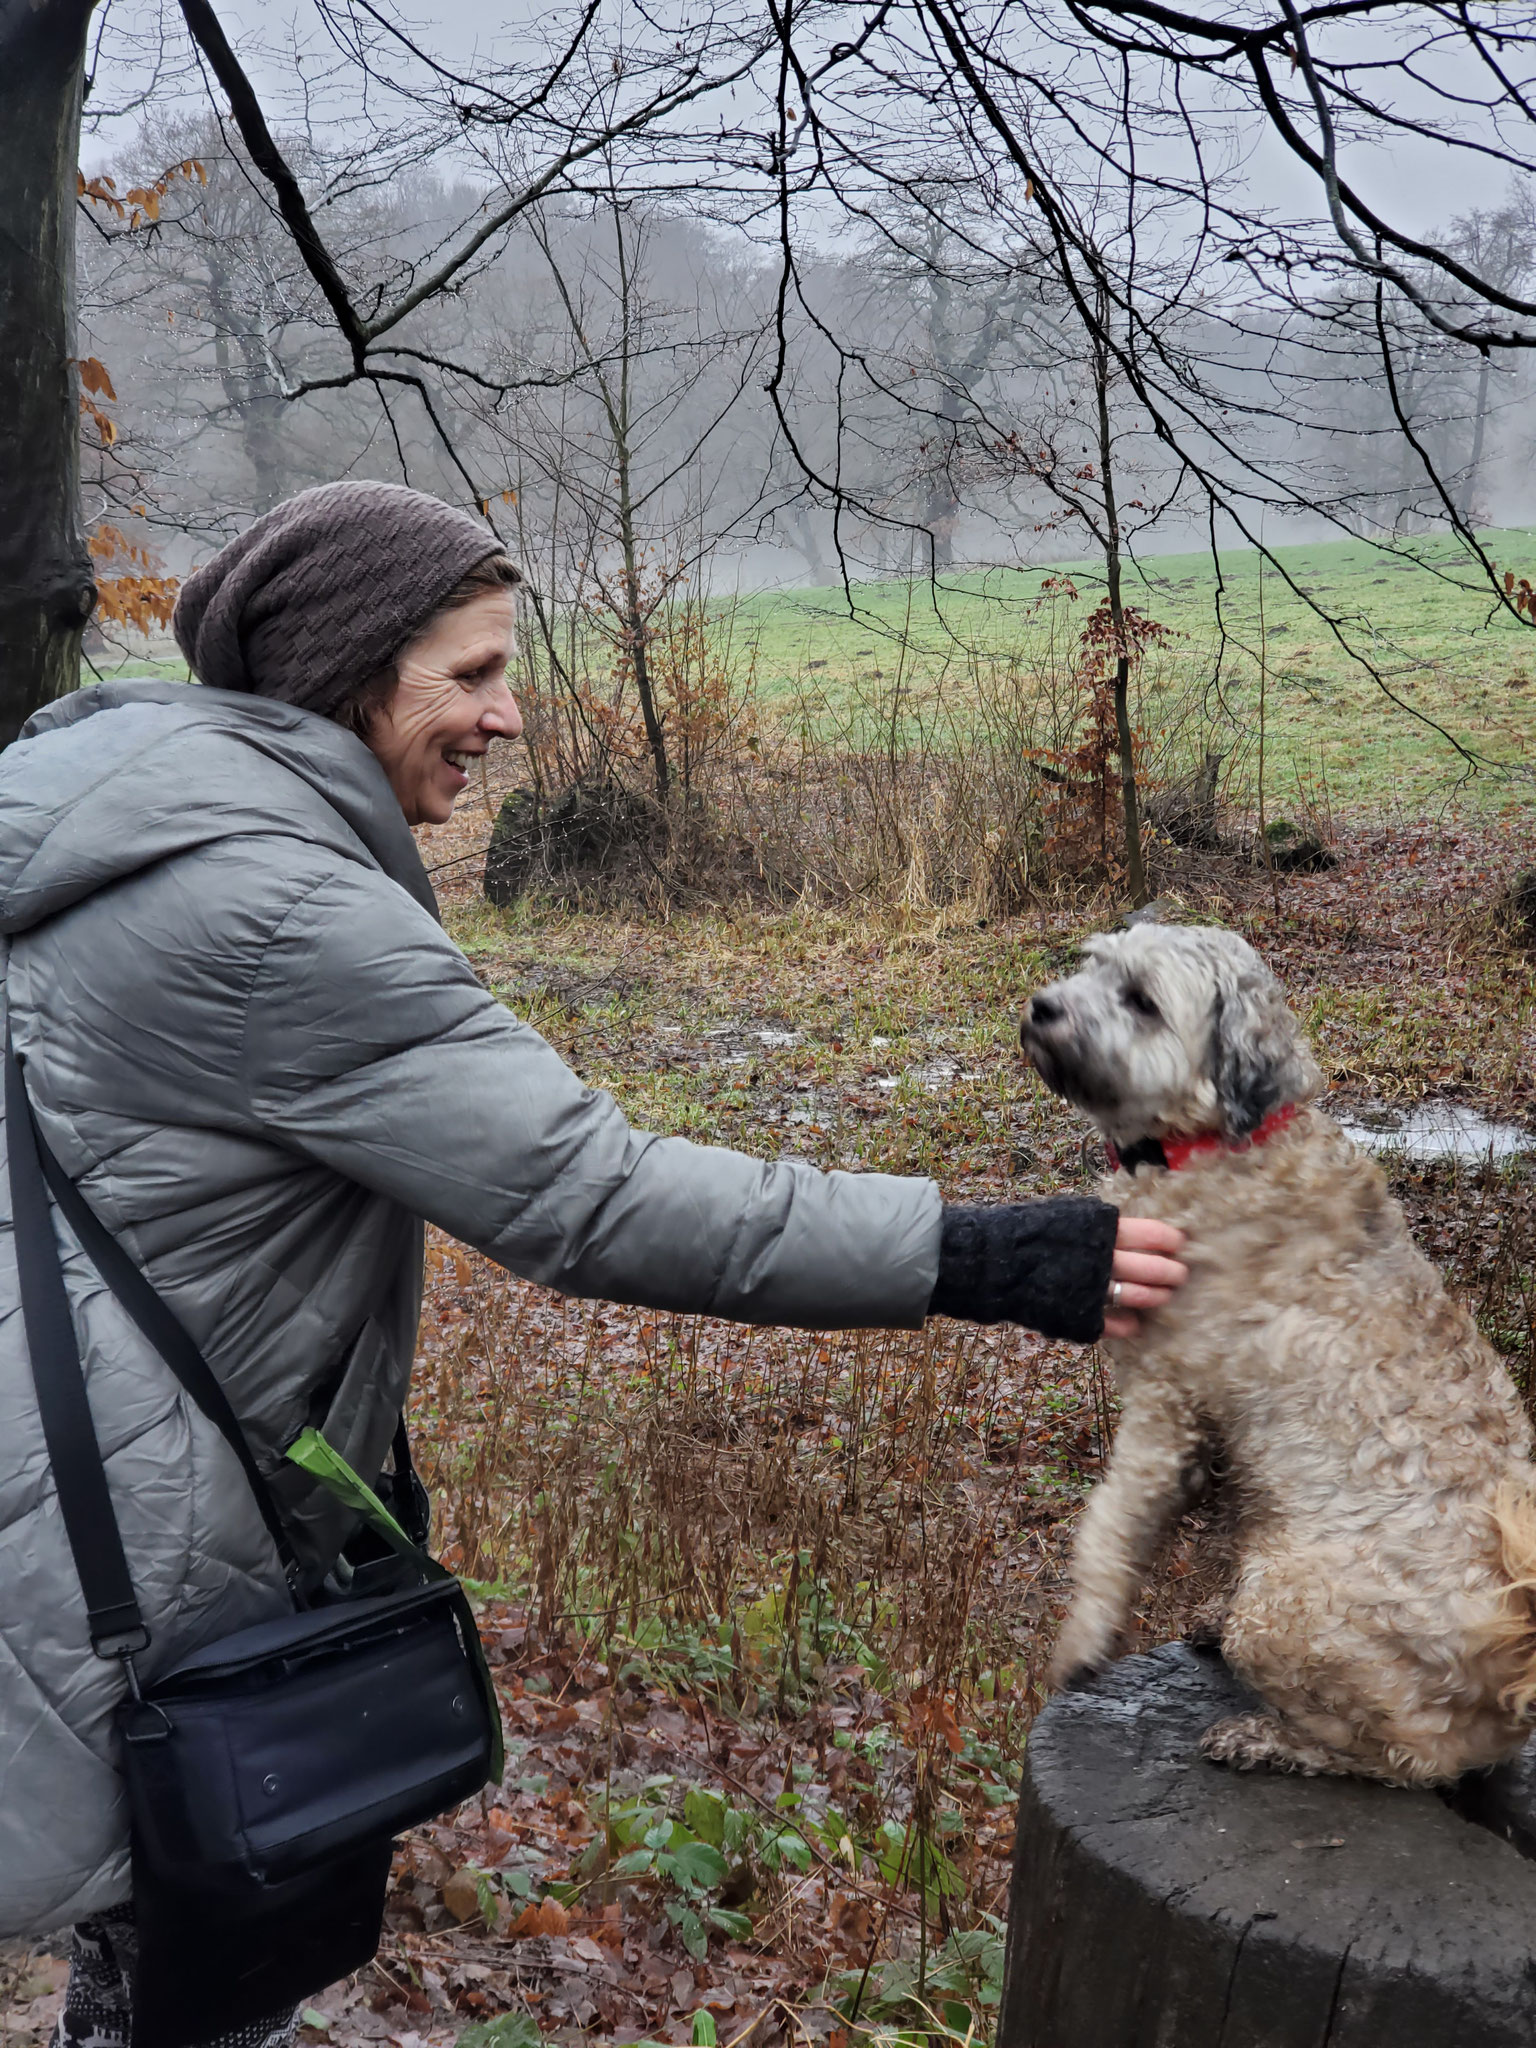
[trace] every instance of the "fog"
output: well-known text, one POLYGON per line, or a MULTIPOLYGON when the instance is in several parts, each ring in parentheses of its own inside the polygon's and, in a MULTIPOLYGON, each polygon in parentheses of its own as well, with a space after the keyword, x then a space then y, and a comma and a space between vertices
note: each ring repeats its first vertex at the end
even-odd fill
MULTIPOLYGON (((175 573, 286 494, 337 475, 380 476, 480 502, 555 599, 573 596, 622 542, 616 480, 622 450, 628 529, 658 578, 714 591, 1076 560, 1101 550, 1109 481, 1120 541, 1133 554, 1358 534, 1411 541, 1457 517, 1482 528, 1534 520, 1530 352, 1468 348, 1400 301, 1385 313, 1395 379, 1382 375, 1383 319, 1356 277, 1322 259, 1263 275, 1234 229, 1225 248, 1200 243, 1189 206, 1157 188, 1186 145, 1149 113, 1137 176, 1121 197, 1044 122, 1032 136, 1092 261, 1065 267, 1029 198, 977 156, 973 137, 894 107, 857 172, 803 179, 787 231, 758 161, 773 112, 771 79, 749 67, 661 129, 617 141, 569 170, 397 324, 378 372, 354 378, 330 309, 166 9, 114 7, 96 53, 82 163, 116 192, 155 187, 157 219, 128 231, 106 201, 86 201, 77 245, 81 348, 111 379, 110 445, 87 445, 87 511, 145 535, 175 573), (1083 323, 1085 278, 1100 295, 1106 354, 1083 323)), ((397 299, 532 175, 549 133, 465 118, 461 104, 535 68, 559 37, 545 10, 444 5, 386 35, 351 8, 283 17, 245 0, 220 12, 349 288, 364 309, 397 299)), ((1450 185, 1446 143, 1405 136, 1390 150, 1349 142, 1344 167, 1402 226, 1527 292, 1536 276, 1536 204, 1510 166, 1462 151, 1450 185)), ((1210 88, 1228 213, 1283 222, 1298 247, 1327 233, 1318 191, 1289 151, 1210 88)), ((724 31, 677 8, 674 43, 715 47, 724 31)))

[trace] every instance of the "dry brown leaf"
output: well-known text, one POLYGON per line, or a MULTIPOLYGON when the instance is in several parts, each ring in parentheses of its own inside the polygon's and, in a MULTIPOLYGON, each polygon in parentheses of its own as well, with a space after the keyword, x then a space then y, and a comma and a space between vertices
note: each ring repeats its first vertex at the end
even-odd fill
POLYGON ((79 366, 82 384, 88 391, 101 394, 114 402, 117 395, 105 366, 96 358, 88 357, 81 360, 79 366))
POLYGON ((411 1839, 406 1851, 407 1866, 415 1875, 440 1888, 453 1876, 454 1866, 438 1847, 428 1840, 418 1836, 411 1839))
POLYGON ((832 1931, 851 1947, 862 1947, 868 1939, 872 1922, 872 1911, 867 1901, 856 1895, 838 1892, 833 1895, 829 1910, 829 1919, 832 1931))
POLYGON ((547 1898, 537 1904, 526 1907, 508 1931, 513 1936, 565 1935, 569 1927, 570 1919, 568 1911, 560 1902, 552 1898, 547 1898))
POLYGON ((442 1888, 443 1903, 461 1925, 482 1916, 478 1878, 476 1873, 466 1868, 461 1868, 453 1873, 442 1888))

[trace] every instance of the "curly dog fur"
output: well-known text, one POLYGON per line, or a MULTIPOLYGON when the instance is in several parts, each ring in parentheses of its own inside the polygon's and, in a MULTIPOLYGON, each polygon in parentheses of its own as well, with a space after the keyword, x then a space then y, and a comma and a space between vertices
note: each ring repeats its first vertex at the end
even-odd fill
POLYGON ((1536 1504, 1529 1425, 1500 1361, 1415 1245, 1379 1168, 1311 1103, 1321 1080, 1273 978, 1250 947, 1229 931, 1148 926, 1089 942, 1087 968, 1036 996, 1023 1023, 1023 1045, 1049 1086, 1084 1108, 1122 1154, 1144 1139, 1211 1133, 1223 1140, 1172 1172, 1154 1162, 1115 1172, 1102 1191, 1128 1215, 1161 1218, 1188 1232, 1189 1283, 1131 1341, 1110 1343, 1123 1409, 1108 1475, 1089 1501, 1074 1550, 1075 1600, 1057 1652, 1058 1683, 1114 1656, 1161 1538, 1186 1503, 1191 1465, 1213 1439, 1221 1445, 1237 1495, 1237 1573, 1220 1635, 1227 1662, 1265 1704, 1206 1731, 1203 1753, 1229 1765, 1363 1776, 1397 1784, 1438 1784, 1506 1757, 1528 1738, 1536 1695, 1536 1504), (1260 1144, 1244 1141, 1286 1103, 1299 1110, 1260 1144))

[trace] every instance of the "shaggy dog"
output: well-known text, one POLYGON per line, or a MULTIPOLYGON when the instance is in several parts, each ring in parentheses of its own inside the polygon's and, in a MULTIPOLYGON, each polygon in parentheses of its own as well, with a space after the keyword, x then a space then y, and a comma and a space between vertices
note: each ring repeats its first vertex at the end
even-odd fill
POLYGON ((1527 1420, 1499 1360, 1414 1244, 1380 1170, 1311 1102, 1322 1082, 1275 981, 1248 945, 1227 931, 1150 925, 1088 942, 1086 969, 1033 997, 1020 1036, 1045 1083, 1086 1111, 1109 1141, 1116 1170, 1103 1192, 1128 1215, 1161 1218, 1188 1232, 1189 1282, 1129 1340, 1109 1344, 1123 1399, 1109 1473, 1086 1507, 1074 1553, 1075 1601, 1057 1652, 1058 1683, 1099 1667, 1114 1655, 1160 1542, 1195 1491, 1214 1443, 1236 1489, 1236 1575, 1219 1633, 1226 1661, 1266 1704, 1207 1730, 1204 1755, 1238 1767, 1359 1775, 1397 1784, 1438 1784, 1506 1757, 1528 1738, 1536 1695, 1536 1508, 1527 1420))

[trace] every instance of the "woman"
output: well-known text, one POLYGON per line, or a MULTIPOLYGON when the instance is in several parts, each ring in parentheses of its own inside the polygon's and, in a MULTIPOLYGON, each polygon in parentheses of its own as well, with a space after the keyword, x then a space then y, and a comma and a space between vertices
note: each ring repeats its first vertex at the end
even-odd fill
MULTIPOLYGON (((199 686, 145 680, 98 685, 47 708, 0 761, 0 915, 8 1018, 44 1135, 101 1220, 152 1279, 221 1378, 312 1573, 325 1573, 351 1531, 348 1515, 282 1457, 298 1431, 316 1425, 357 1471, 378 1472, 408 1387, 420 1298, 424 1218, 522 1275, 568 1292, 766 1323, 918 1326, 928 1312, 1018 1322, 1084 1342, 1098 1336, 1113 1283, 1119 1332, 1181 1281, 1176 1232, 1117 1223, 1116 1211, 1086 1198, 993 1209, 947 1209, 930 1181, 835 1173, 642 1135, 483 989, 441 926, 410 827, 446 819, 476 757, 522 728, 506 683, 518 576, 482 524, 399 486, 344 482, 303 493, 260 520, 185 584, 174 627, 199 686)), ((82 1922, 61 2040, 126 2036, 126 1819, 108 1736, 122 1670, 95 1658, 42 1444, 7 1239, 0 1262, 0 1903, 0 1935, 82 1922)), ((65 1259, 114 1501, 152 1639, 144 1675, 285 1605, 281 1572, 233 1458, 76 1254, 65 1259)))

